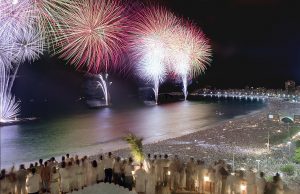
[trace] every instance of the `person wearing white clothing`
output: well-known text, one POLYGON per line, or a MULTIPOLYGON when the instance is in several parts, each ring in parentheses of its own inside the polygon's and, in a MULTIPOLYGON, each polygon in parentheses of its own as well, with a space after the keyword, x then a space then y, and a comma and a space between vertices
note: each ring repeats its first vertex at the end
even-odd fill
POLYGON ((194 159, 195 158, 191 157, 189 162, 187 163, 186 172, 186 186, 188 190, 194 190, 195 188, 195 182, 196 166, 194 160, 194 159))
POLYGON ((182 166, 181 162, 178 157, 176 154, 173 160, 171 160, 169 168, 171 178, 170 176, 170 186, 171 190, 175 190, 176 191, 179 187, 180 177, 180 173, 182 166))
POLYGON ((84 178, 83 167, 84 166, 80 165, 80 161, 78 158, 76 161, 76 165, 75 165, 76 167, 75 171, 75 175, 77 179, 75 188, 79 190, 79 189, 83 189, 84 185, 84 178))
POLYGON ((147 174, 145 170, 143 168, 143 162, 142 164, 141 162, 140 167, 135 173, 135 178, 136 182, 135 189, 138 194, 144 194, 146 191, 146 182, 147 174))
POLYGON ((155 165, 157 180, 157 184, 160 185, 163 183, 163 160, 161 155, 159 155, 158 159, 155 160, 155 164, 153 165, 155 165))
POLYGON ((260 178, 257 178, 256 180, 257 194, 264 194, 265 192, 266 185, 266 181, 264 177, 264 173, 262 172, 260 172, 260 178))
POLYGON ((52 168, 50 179, 50 193, 53 194, 59 194, 59 174, 56 170, 56 168, 54 165, 52 168))
POLYGON ((97 160, 98 166, 98 182, 103 182, 105 177, 104 170, 104 164, 103 157, 101 154, 98 161, 97 160))
POLYGON ((69 176, 69 172, 66 168, 66 163, 64 162, 62 162, 61 167, 59 170, 60 177, 61 177, 60 181, 60 185, 62 194, 68 193, 70 191, 70 187, 69 183, 70 185, 69 176))
POLYGON ((148 158, 146 159, 144 159, 143 164, 144 168, 147 173, 149 173, 151 166, 151 154, 148 154, 148 158))
POLYGON ((110 151, 108 154, 108 157, 104 159, 104 164, 105 174, 105 178, 104 182, 106 183, 107 182, 111 183, 112 182, 113 166, 113 161, 112 154, 110 151))
POLYGON ((255 181, 256 183, 256 178, 255 174, 252 169, 251 166, 246 173, 245 176, 245 178, 247 182, 247 194, 254 194, 255 192, 256 186, 255 181))
POLYGON ((17 194, 25 194, 26 192, 26 185, 25 187, 27 172, 23 164, 21 166, 20 164, 20 168, 19 170, 16 174, 16 178, 17 182, 16 181, 17 189, 17 194))
POLYGON ((9 194, 9 181, 7 176, 6 173, 5 169, 3 169, 2 171, 1 169, 0 182, 0 186, 1 184, 0 189, 0 193, 3 194, 9 194))
POLYGON ((98 179, 98 174, 97 161, 95 160, 93 160, 91 164, 90 173, 90 185, 96 184, 98 179))
POLYGON ((146 194, 155 194, 156 192, 156 180, 155 167, 154 169, 153 167, 149 169, 149 173, 147 175, 146 194))
POLYGON ((125 163, 124 168, 124 187, 129 189, 130 192, 132 190, 133 180, 133 176, 132 172, 134 171, 134 166, 133 168, 132 162, 133 162, 131 158, 129 158, 128 162, 125 163))
POLYGON ((41 186, 42 180, 40 175, 36 173, 36 169, 32 167, 31 172, 27 177, 26 180, 26 185, 27 193, 30 194, 38 194, 41 188, 41 186))

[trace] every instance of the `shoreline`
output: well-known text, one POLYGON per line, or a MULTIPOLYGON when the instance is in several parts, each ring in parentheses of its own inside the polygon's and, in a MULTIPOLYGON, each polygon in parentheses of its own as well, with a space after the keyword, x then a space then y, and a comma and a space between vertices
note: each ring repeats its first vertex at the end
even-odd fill
MULTIPOLYGON (((279 145, 271 145, 270 151, 267 150, 266 141, 269 132, 271 136, 284 133, 288 133, 287 125, 280 122, 269 121, 268 114, 300 114, 300 104, 291 103, 274 99, 270 99, 265 106, 258 110, 251 111, 246 114, 236 116, 232 118, 219 121, 215 123, 200 128, 195 131, 189 132, 185 134, 177 136, 170 136, 166 138, 158 140, 147 140, 143 142, 144 153, 153 155, 168 154, 171 158, 176 154, 185 162, 191 157, 202 160, 207 164, 211 165, 215 161, 221 159, 233 166, 233 156, 235 169, 245 169, 252 167, 258 171, 264 171, 267 177, 273 176, 276 172, 280 172, 280 168, 284 165, 292 163, 288 155, 289 146, 284 142, 279 145), (257 160, 261 161, 258 168, 257 165, 257 160)), ((121 140, 116 140, 108 143, 104 146, 100 145, 101 149, 96 152, 70 152, 71 157, 76 154, 81 157, 86 155, 92 160, 111 151, 114 156, 119 156, 122 158, 128 158, 130 152, 128 144, 121 140), (115 145, 118 141, 123 143, 115 145)), ((296 173, 292 176, 287 176, 281 173, 284 177, 283 179, 285 183, 289 188, 296 189, 300 186, 300 164, 293 164, 296 169, 296 173)), ((299 123, 292 126, 300 127, 299 123)), ((26 162, 26 167, 31 162, 26 162)), ((62 156, 56 156, 57 159, 62 156)), ((293 152, 293 146, 291 150, 293 152)))
MULTIPOLYGON (((205 125, 199 128, 187 131, 185 134, 180 134, 178 135, 174 134, 170 136, 170 134, 165 134, 158 136, 145 138, 147 139, 143 141, 145 147, 146 146, 151 145, 159 143, 173 139, 184 137, 201 131, 205 131, 210 129, 214 127, 220 126, 229 121, 233 121, 241 119, 245 117, 261 113, 262 112, 268 107, 267 101, 265 105, 261 108, 257 110, 249 111, 248 113, 240 115, 235 116, 231 118, 225 119, 212 124, 205 125)), ((90 158, 94 158, 97 157, 102 154, 103 155, 109 152, 117 153, 123 150, 128 150, 129 147, 127 143, 121 139, 117 139, 107 142, 100 143, 96 145, 90 145, 79 150, 72 152, 67 152, 71 155, 77 155, 82 156, 86 155, 90 158), (95 151, 95 146, 100 147, 99 151, 95 151)), ((34 163, 39 160, 37 158, 36 160, 23 162, 16 162, 9 165, 4 165, 0 164, 1 165, 1 169, 4 168, 8 170, 14 165, 17 169, 20 164, 25 164, 25 166, 29 166, 30 163, 34 163)), ((62 155, 55 155, 54 157, 59 160, 61 160, 60 159, 62 155)), ((43 160, 47 160, 49 158, 47 158, 43 160)))

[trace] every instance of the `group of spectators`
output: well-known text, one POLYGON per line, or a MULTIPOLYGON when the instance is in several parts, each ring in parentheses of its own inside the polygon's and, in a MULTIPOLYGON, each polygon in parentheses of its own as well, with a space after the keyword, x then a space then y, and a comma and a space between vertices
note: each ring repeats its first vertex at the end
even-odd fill
POLYGON ((163 155, 154 155, 153 157, 149 154, 143 162, 138 164, 133 162, 132 158, 124 159, 122 161, 120 157, 115 157, 109 152, 104 158, 101 154, 98 159, 92 159, 85 156, 81 159, 77 155, 71 158, 69 154, 62 156, 61 162, 57 162, 54 157, 44 162, 41 158, 36 164, 31 164, 27 170, 24 165, 20 165, 20 169, 16 171, 13 166, 9 173, 2 169, 0 179, 0 194, 37 194, 41 193, 64 194, 83 189, 88 186, 101 182, 105 182, 117 184, 131 190, 134 188, 137 193, 146 194, 169 193, 172 191, 183 190, 196 191, 202 194, 204 191, 219 194, 262 194, 266 193, 275 194, 283 194, 283 183, 278 173, 273 177, 273 181, 267 182, 262 171, 258 175, 250 168, 246 171, 239 170, 233 171, 231 167, 221 160, 216 162, 212 165, 206 165, 203 161, 192 158, 186 163, 176 155, 170 159, 167 154, 163 155))

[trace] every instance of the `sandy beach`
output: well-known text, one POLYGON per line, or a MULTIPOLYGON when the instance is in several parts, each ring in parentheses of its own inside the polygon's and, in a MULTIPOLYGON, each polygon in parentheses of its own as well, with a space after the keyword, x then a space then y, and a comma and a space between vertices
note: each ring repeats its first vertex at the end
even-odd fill
MULTIPOLYGON (((144 152, 154 154, 168 154, 171 156, 177 154, 181 158, 186 161, 191 157, 205 161, 207 164, 211 164, 215 161, 221 159, 225 160, 229 164, 233 164, 233 156, 235 168, 245 168, 252 167, 265 172, 267 176, 271 176, 280 171, 280 167, 285 164, 289 163, 290 156, 288 150, 288 146, 283 142, 279 144, 272 144, 271 140, 269 152, 267 148, 268 131, 271 139, 282 133, 288 133, 288 129, 287 124, 283 123, 275 122, 268 120, 268 114, 294 115, 299 113, 300 104, 293 103, 274 100, 269 100, 266 107, 256 112, 226 121, 218 123, 216 125, 207 127, 197 132, 182 136, 144 145, 144 152), (258 166, 259 159, 259 168, 258 166)), ((282 174, 285 183, 291 188, 295 188, 300 186, 300 175, 299 177, 300 166, 298 165, 294 176, 286 176, 282 174)), ((128 157, 129 153, 129 149, 121 149, 113 153, 123 157, 128 157)), ((292 146, 290 154, 294 150, 292 146)), ((293 128, 294 124, 289 126, 293 128)))

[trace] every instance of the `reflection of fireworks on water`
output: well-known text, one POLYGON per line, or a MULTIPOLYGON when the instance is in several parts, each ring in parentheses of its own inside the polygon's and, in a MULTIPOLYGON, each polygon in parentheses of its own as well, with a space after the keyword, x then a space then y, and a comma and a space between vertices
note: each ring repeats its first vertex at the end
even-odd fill
POLYGON ((177 75, 181 77, 183 82, 183 91, 186 100, 187 94, 187 81, 188 77, 194 77, 200 74, 206 69, 206 65, 209 64, 211 55, 211 49, 209 44, 202 31, 198 28, 192 24, 188 22, 182 22, 177 28, 176 32, 170 41, 170 52, 172 57, 170 57, 172 61, 172 71, 177 75))
POLYGON ((178 22, 177 18, 174 15, 163 8, 159 7, 149 7, 137 12, 134 16, 132 20, 131 33, 129 44, 130 53, 133 59, 137 64, 137 72, 138 76, 144 79, 149 82, 153 82, 154 86, 155 100, 158 101, 158 95, 159 83, 163 82, 167 73, 168 49, 168 44, 169 38, 174 32, 174 26, 176 26, 178 22))
POLYGON ((122 50, 124 40, 123 36, 125 32, 125 23, 126 17, 124 17, 124 12, 125 8, 116 0, 104 0, 100 1, 94 0, 79 0, 75 3, 76 6, 66 11, 61 22, 60 27, 62 34, 58 37, 59 42, 58 44, 62 46, 58 53, 59 53, 61 57, 67 60, 72 64, 76 65, 77 68, 81 68, 86 65, 89 72, 96 73, 102 70, 106 70, 111 63, 116 66, 113 68, 118 68, 119 54, 122 50))

